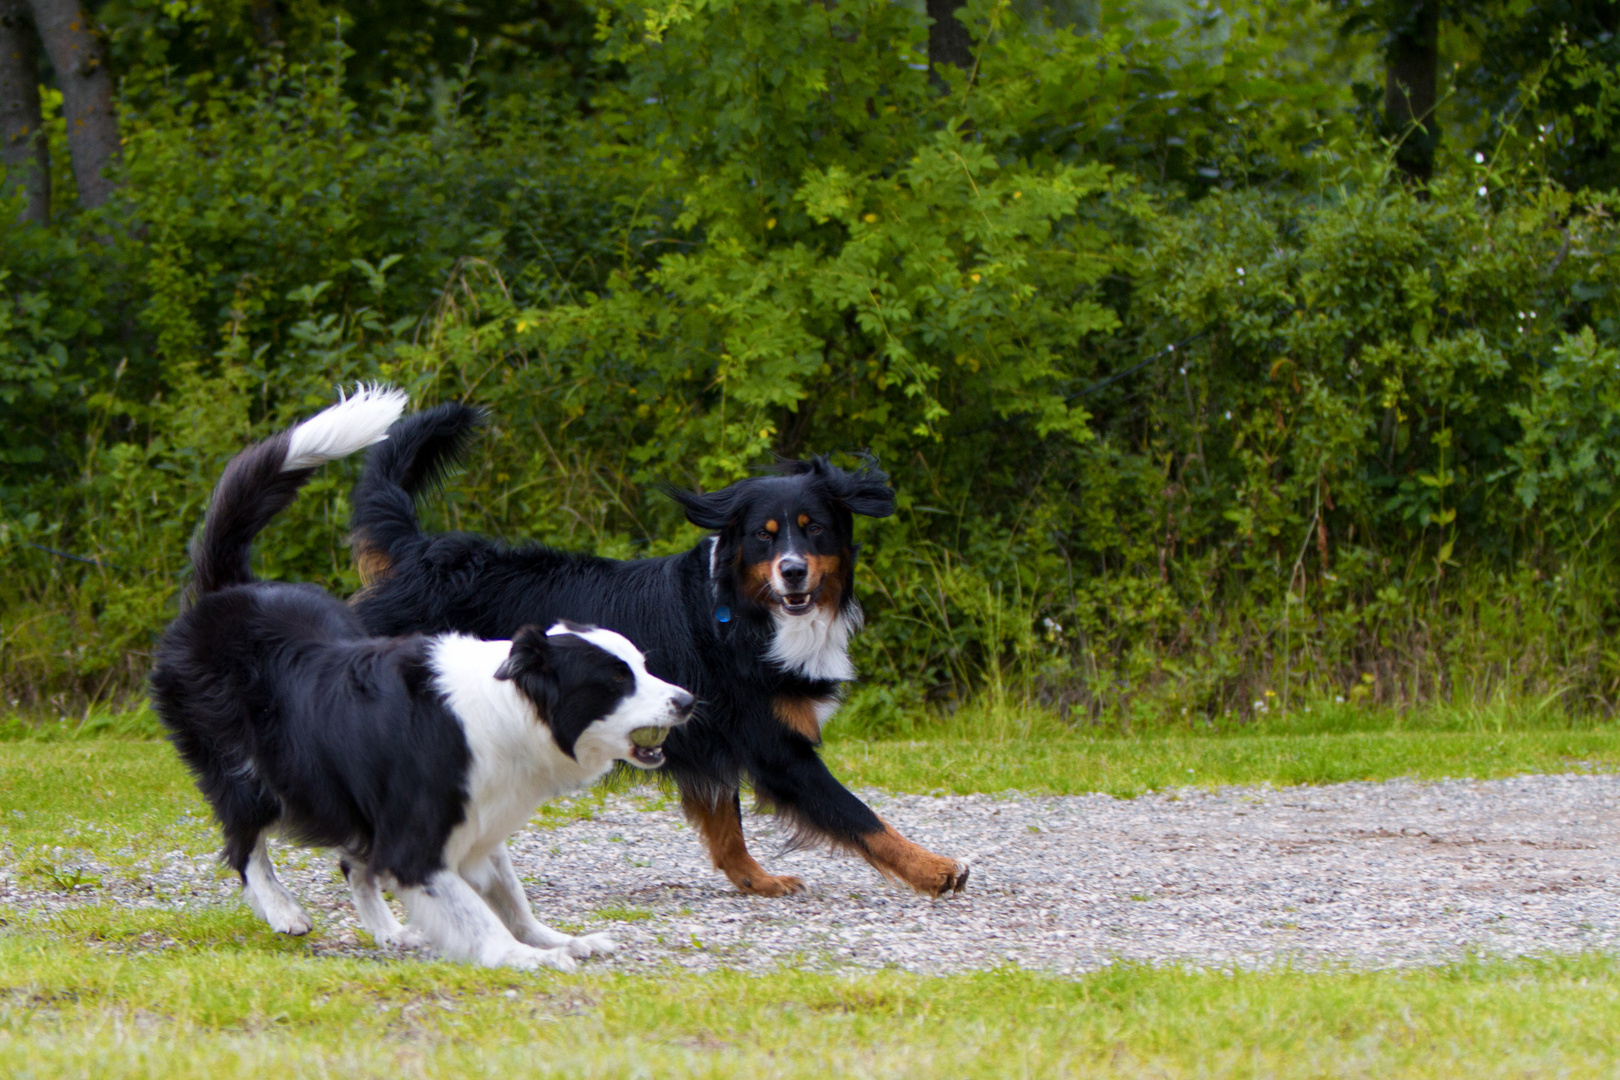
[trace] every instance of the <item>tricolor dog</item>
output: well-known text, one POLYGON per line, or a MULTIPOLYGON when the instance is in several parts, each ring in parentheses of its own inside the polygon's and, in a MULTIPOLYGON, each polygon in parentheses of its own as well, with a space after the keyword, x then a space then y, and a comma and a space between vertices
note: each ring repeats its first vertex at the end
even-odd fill
POLYGON ((469 534, 424 534, 413 499, 454 457, 481 420, 478 410, 450 403, 402 419, 372 452, 354 496, 353 543, 366 587, 352 602, 372 633, 459 632, 499 638, 528 623, 573 619, 614 628, 646 649, 650 670, 695 692, 701 701, 691 723, 672 733, 665 751, 687 815, 706 844, 714 864, 742 892, 775 897, 802 889, 799 878, 769 874, 748 852, 742 830, 738 788, 746 778, 759 798, 792 824, 799 840, 853 851, 885 875, 932 896, 961 890, 970 876, 965 862, 933 853, 903 837, 835 779, 818 755, 822 726, 838 707, 843 686, 856 675, 846 648, 863 619, 854 591, 853 516, 883 517, 893 512, 894 494, 874 464, 850 473, 821 458, 781 463, 775 475, 752 477, 711 493, 673 492, 691 522, 713 533, 683 555, 625 561, 570 554, 538 546, 509 547, 469 534))

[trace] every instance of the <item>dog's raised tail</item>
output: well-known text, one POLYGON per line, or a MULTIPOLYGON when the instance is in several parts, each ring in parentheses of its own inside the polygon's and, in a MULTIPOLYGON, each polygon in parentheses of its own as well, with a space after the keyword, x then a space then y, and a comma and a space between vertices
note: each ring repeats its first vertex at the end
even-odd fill
POLYGON ((201 532, 190 548, 198 596, 252 581, 250 550, 253 540, 292 499, 320 465, 345 457, 386 438, 388 429, 402 413, 408 399, 402 390, 378 386, 360 388, 357 392, 306 421, 280 432, 238 454, 228 463, 212 495, 201 532))
POLYGON ((414 499, 421 489, 440 478, 486 419, 482 409, 458 403, 446 403, 422 411, 400 420, 389 430, 387 441, 373 448, 353 495, 351 539, 363 582, 369 582, 385 574, 398 544, 421 536, 414 499))

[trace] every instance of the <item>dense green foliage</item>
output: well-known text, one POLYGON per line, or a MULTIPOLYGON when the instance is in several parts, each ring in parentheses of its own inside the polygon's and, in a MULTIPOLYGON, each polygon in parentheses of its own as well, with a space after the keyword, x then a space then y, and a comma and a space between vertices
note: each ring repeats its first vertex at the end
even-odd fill
MULTIPOLYGON (((1453 111, 1433 186, 1418 192, 1399 182, 1354 89, 1376 70, 1369 40, 1336 35, 1327 6, 1304 0, 1136 10, 1104 2, 1092 19, 1022 21, 1030 6, 974 0, 975 66, 930 89, 921 7, 880 1, 611 2, 539 29, 500 26, 485 61, 432 3, 409 9, 388 52, 338 6, 291 7, 283 46, 256 48, 238 7, 181 17, 173 5, 108 7, 124 78, 122 188, 110 206, 74 215, 65 172, 52 227, 0 225, 1 544, 11 569, 0 593, 0 678, 12 700, 63 711, 138 688, 147 649, 183 586, 183 549, 222 461, 244 442, 326 402, 338 384, 383 376, 424 402, 463 396, 490 405, 497 422, 430 518, 622 557, 676 550, 697 538, 652 484, 720 485, 778 454, 874 450, 896 478, 901 513, 863 526, 862 588, 872 618, 858 657, 869 678, 845 714, 857 731, 894 732, 924 699, 947 711, 966 694, 1038 699, 1072 722, 1131 723, 1266 714, 1307 693, 1391 702, 1566 694, 1572 707, 1610 710, 1620 699, 1620 656, 1605 644, 1616 615, 1620 326, 1615 194, 1572 165, 1611 154, 1620 107, 1605 40, 1549 42, 1510 82, 1480 20, 1446 106, 1453 111)), ((265 537, 263 572, 353 588, 343 537, 350 469, 332 468, 265 537)))

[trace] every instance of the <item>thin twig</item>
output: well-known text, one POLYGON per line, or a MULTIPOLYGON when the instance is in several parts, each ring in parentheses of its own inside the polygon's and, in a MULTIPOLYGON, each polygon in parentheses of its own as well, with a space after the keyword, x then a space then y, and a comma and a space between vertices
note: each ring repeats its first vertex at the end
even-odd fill
POLYGON ((1068 396, 1067 400, 1071 401, 1094 393, 1146 367, 1167 355, 1207 335, 1213 327, 1207 326, 1197 332, 1163 348, 1148 358, 1129 368, 1114 374, 1088 387, 1068 396))

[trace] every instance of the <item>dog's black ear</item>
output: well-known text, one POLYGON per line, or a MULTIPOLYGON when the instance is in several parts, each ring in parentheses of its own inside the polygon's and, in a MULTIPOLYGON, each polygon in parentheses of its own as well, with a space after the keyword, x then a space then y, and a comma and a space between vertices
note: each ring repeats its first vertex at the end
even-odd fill
POLYGON ((826 457, 821 457, 805 460, 776 456, 771 464, 764 467, 764 471, 781 476, 797 476, 815 472, 826 466, 826 457))
POLYGON ((525 625, 514 636, 509 654, 493 674, 496 679, 512 681, 520 691, 534 703, 542 720, 548 720, 555 712, 560 696, 560 683, 552 662, 552 645, 544 629, 536 625, 525 625))
POLYGON ((895 494, 889 482, 889 476, 879 466, 876 458, 869 453, 864 453, 862 466, 852 473, 831 465, 825 457, 819 456, 812 461, 812 471, 820 477, 832 499, 854 514, 878 518, 891 516, 895 509, 895 494))
POLYGON ((739 492, 744 484, 738 483, 712 493, 694 492, 666 485, 663 489, 666 495, 682 506, 689 521, 700 528, 717 531, 725 530, 736 523, 745 503, 739 492))
POLYGON ((514 680, 525 672, 549 669, 550 644, 544 630, 539 626, 531 624, 521 627, 513 637, 510 653, 496 671, 494 677, 501 680, 514 680))

